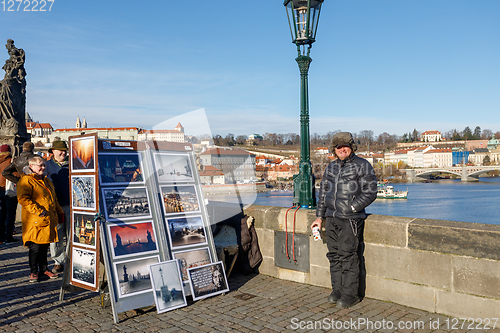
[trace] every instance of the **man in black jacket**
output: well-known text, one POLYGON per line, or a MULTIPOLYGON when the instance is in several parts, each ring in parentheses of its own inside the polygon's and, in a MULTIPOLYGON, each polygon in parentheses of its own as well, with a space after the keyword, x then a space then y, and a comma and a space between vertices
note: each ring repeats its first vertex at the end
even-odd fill
POLYGON ((23 150, 19 156, 8 166, 2 171, 2 175, 7 179, 11 181, 12 183, 17 184, 20 178, 13 173, 17 172, 19 175, 23 175, 23 168, 29 164, 28 162, 31 158, 35 156, 34 152, 34 146, 32 142, 26 141, 23 145, 23 150))
POLYGON ((360 265, 363 259, 363 239, 364 221, 366 217, 365 208, 375 200, 377 195, 377 185, 376 178, 373 168, 368 161, 353 154, 357 147, 350 133, 346 132, 341 132, 334 135, 331 144, 331 149, 337 158, 328 165, 323 176, 319 193, 316 213, 317 219, 312 223, 311 228, 317 227, 321 228, 322 222, 326 220, 325 226, 326 240, 328 250, 327 257, 330 262, 330 268, 332 288, 332 292, 328 298, 329 303, 336 303, 338 308, 347 308, 357 304, 360 300, 358 293, 359 287, 360 265))

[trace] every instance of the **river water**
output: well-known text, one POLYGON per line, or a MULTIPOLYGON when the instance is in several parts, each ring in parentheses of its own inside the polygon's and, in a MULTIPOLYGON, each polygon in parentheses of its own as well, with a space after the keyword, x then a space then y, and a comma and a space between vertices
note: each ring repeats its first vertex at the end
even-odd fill
MULTIPOLYGON (((480 178, 480 182, 462 182, 458 180, 443 180, 430 183, 414 183, 392 184, 396 190, 409 190, 408 199, 391 200, 387 199, 378 199, 366 209, 367 213, 383 215, 433 219, 490 224, 500 224, 500 177, 494 178, 480 178)), ((292 205, 293 194, 289 191, 268 191, 256 195, 246 194, 241 194, 245 204, 253 203, 259 205, 288 207, 292 205)), ((216 201, 224 201, 224 196, 217 196, 216 201)), ((228 198, 228 201, 234 201, 228 198)))

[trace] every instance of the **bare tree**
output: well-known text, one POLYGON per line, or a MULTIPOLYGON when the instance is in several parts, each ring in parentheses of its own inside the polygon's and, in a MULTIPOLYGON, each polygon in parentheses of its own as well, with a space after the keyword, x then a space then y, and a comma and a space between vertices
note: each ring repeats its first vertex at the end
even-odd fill
POLYGON ((487 140, 491 139, 492 135, 493 135, 493 131, 489 129, 484 129, 486 130, 483 130, 481 135, 481 139, 487 140))

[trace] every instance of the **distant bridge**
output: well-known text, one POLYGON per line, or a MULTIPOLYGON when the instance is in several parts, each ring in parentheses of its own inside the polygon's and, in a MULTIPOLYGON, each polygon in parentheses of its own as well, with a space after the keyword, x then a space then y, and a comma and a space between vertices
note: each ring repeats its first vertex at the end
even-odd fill
POLYGON ((466 182, 475 181, 479 181, 479 175, 485 173, 490 172, 496 170, 500 170, 500 166, 497 165, 493 166, 463 166, 440 168, 433 168, 405 169, 408 181, 416 181, 424 179, 428 176, 435 173, 446 173, 455 175, 461 178, 461 181, 466 182))

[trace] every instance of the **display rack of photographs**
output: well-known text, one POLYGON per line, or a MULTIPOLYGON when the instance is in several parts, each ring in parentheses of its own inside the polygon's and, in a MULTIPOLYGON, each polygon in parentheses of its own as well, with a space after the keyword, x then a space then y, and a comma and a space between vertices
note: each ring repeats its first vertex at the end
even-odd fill
MULTIPOLYGON (((99 210, 99 202, 97 174, 97 133, 85 135, 69 137, 70 199, 71 204, 70 243, 68 254, 69 264, 65 271, 64 281, 69 281, 69 284, 92 291, 99 291, 99 256, 100 238, 99 223, 95 218, 99 210), (69 273, 69 280, 65 275, 69 273)), ((64 294, 61 290, 61 299, 64 294)))
POLYGON ((100 207, 106 222, 101 224, 101 240, 104 265, 107 274, 114 319, 118 323, 118 313, 156 304, 158 312, 164 312, 186 305, 185 296, 192 294, 188 281, 187 268, 211 263, 216 260, 215 249, 202 196, 200 179, 196 169, 193 150, 191 144, 126 141, 99 139, 98 144, 98 171, 100 207), (179 281, 171 285, 165 281, 179 281), (172 298, 167 301, 167 293, 172 298), (184 270, 179 266, 184 264, 184 270))
POLYGON ((192 172, 196 170, 194 154, 158 150, 153 153, 154 169, 158 184, 158 190, 161 196, 165 227, 172 256, 179 261, 184 291, 189 295, 194 295, 189 283, 188 269, 211 264, 217 260, 215 253, 208 215, 206 211, 198 172, 192 172))
POLYGON ((151 176, 148 147, 144 142, 99 139, 98 144, 98 171, 100 206, 105 222, 101 224, 101 233, 103 260, 108 282, 114 321, 118 322, 118 313, 155 304, 151 276, 148 266, 159 263, 165 259, 165 247, 157 221, 161 212, 151 189, 154 180, 151 176))

